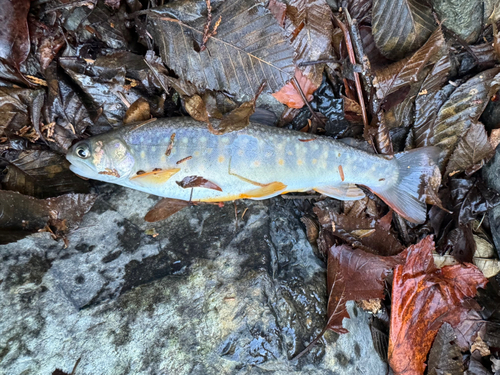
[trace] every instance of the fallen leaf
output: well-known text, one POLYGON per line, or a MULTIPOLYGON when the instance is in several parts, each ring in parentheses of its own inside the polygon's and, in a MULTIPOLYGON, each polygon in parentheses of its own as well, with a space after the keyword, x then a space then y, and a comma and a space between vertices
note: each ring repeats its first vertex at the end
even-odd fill
POLYGON ((488 356, 491 354, 490 349, 487 344, 483 341, 479 334, 475 340, 470 349, 471 353, 473 353, 477 350, 480 354, 483 357, 488 356))
POLYGON ((449 323, 444 323, 439 330, 430 350, 428 362, 428 374, 431 375, 454 374, 463 374, 462 354, 457 344, 455 343, 456 337, 453 327, 449 323))
POLYGON ((262 82, 266 80, 271 91, 278 91, 292 76, 294 71, 293 56, 294 50, 290 43, 283 35, 283 31, 270 11, 259 2, 254 0, 236 0, 229 2, 220 2, 212 7, 212 20, 222 19, 216 34, 208 41, 206 50, 197 52, 192 41, 201 46, 207 17, 201 13, 202 7, 197 7, 201 12, 185 12, 194 1, 186 0, 170 4, 162 9, 170 14, 166 18, 162 13, 153 11, 149 15, 149 31, 160 48, 160 54, 165 64, 183 78, 193 83, 200 89, 223 90, 236 95, 240 99, 252 97, 262 82), (176 18, 171 18, 174 13, 176 18))
POLYGON ((176 181, 177 185, 178 185, 183 188, 193 188, 197 187, 211 189, 213 190, 222 191, 222 190, 219 186, 212 182, 200 176, 187 176, 181 181, 176 181))
MULTIPOLYGON (((285 85, 278 91, 272 94, 275 99, 291 108, 302 108, 305 104, 300 94, 297 90, 292 80, 285 85)), ((311 101, 313 98, 313 94, 318 87, 300 71, 297 67, 295 70, 295 78, 303 92, 305 97, 306 97, 307 101, 311 101)))
POLYGON ((436 27, 431 8, 423 2, 416 0, 374 0, 372 7, 372 21, 373 33, 378 49, 387 57, 393 59, 399 59, 422 46, 429 37, 436 27))
POLYGON ((495 151, 490 144, 483 124, 479 123, 471 124, 465 135, 461 138, 451 156, 447 166, 445 176, 455 174, 464 171, 469 175, 477 171, 493 156, 495 151))
POLYGON ((175 199, 163 198, 145 215, 144 220, 148 222, 155 222, 166 219, 184 208, 191 205, 191 202, 175 199))
MULTIPOLYGON (((325 0, 291 0, 287 2, 285 24, 285 31, 295 51, 294 61, 298 67, 302 63, 314 62, 321 60, 331 59, 333 54, 332 43, 333 26, 332 21, 332 15, 330 7, 325 0)), ((320 87, 323 77, 324 64, 314 64, 305 66, 302 70, 302 74, 311 81, 313 86, 320 87)))
POLYGON ((2 31, 0 34, 0 59, 4 59, 17 69, 19 69, 21 63, 25 61, 28 56, 30 49, 30 43, 27 19, 31 1, 29 0, 18 0, 14 1, 8 0, 0 0, 0 23, 2 26, 2 31))
POLYGON ((494 245, 485 239, 477 235, 473 235, 474 240, 476 245, 476 250, 473 257, 473 263, 479 268, 486 278, 490 278, 496 276, 500 271, 500 261, 497 256, 495 252, 494 245))
POLYGON ((446 45, 445 40, 442 33, 441 28, 437 28, 424 45, 409 58, 399 61, 376 72, 376 77, 374 80, 374 85, 377 89, 376 95, 381 101, 385 100, 391 94, 397 92, 407 85, 423 80, 427 72, 424 68, 429 64, 433 64, 437 62, 445 51, 446 45))
POLYGON ((409 247, 406 252, 406 263, 395 267, 394 272, 391 311, 392 310, 389 347, 389 363, 395 374, 423 374, 425 369, 425 362, 429 350, 442 324, 446 322, 456 327, 461 319, 461 314, 469 309, 463 305, 466 300, 475 296, 478 288, 484 288, 488 281, 477 268, 471 264, 448 266, 438 270, 434 264, 432 253, 434 246, 432 236, 428 236, 417 244, 409 247))
POLYGON ((123 121, 124 124, 128 124, 134 122, 140 122, 145 121, 151 118, 150 107, 149 102, 143 98, 139 98, 129 107, 125 114, 123 121))
POLYGON ((281 27, 284 27, 285 22, 284 24, 286 13, 286 8, 287 8, 286 4, 285 4, 278 0, 270 0, 268 6, 267 6, 270 11, 273 15, 281 27))

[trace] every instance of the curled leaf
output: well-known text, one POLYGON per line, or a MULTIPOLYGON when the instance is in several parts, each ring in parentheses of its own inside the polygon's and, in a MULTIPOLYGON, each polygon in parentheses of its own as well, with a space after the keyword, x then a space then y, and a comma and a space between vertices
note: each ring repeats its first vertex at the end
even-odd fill
POLYGON ((139 122, 148 120, 151 116, 150 110, 150 106, 147 100, 143 98, 139 98, 129 107, 125 114, 123 121, 124 124, 128 124, 134 122, 139 122))
POLYGON ((191 205, 191 203, 187 201, 167 198, 163 198, 145 215, 144 220, 148 222, 155 222, 166 219, 184 208, 191 205))

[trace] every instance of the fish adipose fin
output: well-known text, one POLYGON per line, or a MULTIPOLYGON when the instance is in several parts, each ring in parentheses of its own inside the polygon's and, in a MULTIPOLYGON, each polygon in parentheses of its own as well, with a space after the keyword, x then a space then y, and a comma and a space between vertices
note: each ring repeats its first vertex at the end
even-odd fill
POLYGON ((321 194, 337 199, 342 200, 357 200, 365 197, 365 193, 359 188, 354 184, 350 184, 346 183, 341 185, 335 186, 324 186, 313 189, 321 194))
POLYGON ((439 155, 439 149, 436 147, 425 147, 394 155, 398 164, 398 174, 397 178, 391 185, 378 188, 369 188, 396 212, 409 221, 416 223, 424 223, 426 219, 427 209, 424 196, 425 185, 433 174, 439 155))

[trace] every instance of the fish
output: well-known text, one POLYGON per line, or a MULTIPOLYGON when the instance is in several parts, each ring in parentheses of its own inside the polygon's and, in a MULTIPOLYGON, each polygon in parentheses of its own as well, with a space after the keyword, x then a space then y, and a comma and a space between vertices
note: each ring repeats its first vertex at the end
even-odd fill
POLYGON ((79 176, 116 184, 162 197, 192 202, 221 202, 242 199, 265 199, 291 192, 301 192, 313 190, 326 196, 342 200, 357 200, 366 196, 360 186, 369 189, 395 211, 410 222, 422 223, 426 220, 427 208, 423 191, 428 177, 433 175, 440 150, 434 147, 425 147, 396 154, 392 156, 371 154, 326 136, 313 135, 296 131, 251 123, 243 129, 220 135, 212 134, 205 123, 187 117, 159 119, 141 124, 123 125, 109 132, 79 141, 69 149, 66 157, 70 164, 70 169, 79 176))

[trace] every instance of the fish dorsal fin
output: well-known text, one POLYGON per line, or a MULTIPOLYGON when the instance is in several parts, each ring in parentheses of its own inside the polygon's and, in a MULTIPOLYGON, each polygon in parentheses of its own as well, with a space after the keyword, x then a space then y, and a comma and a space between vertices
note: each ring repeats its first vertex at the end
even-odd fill
POLYGON ((324 195, 341 200, 357 200, 365 197, 365 193, 359 188, 354 184, 341 184, 343 185, 331 186, 325 186, 314 188, 314 190, 324 195))
POLYGON ((282 193, 282 191, 286 189, 286 185, 280 182, 272 182, 263 186, 259 188, 248 191, 240 195, 240 198, 244 198, 260 200, 270 198, 278 195, 282 193))
POLYGON ((166 182, 175 174, 180 171, 180 168, 166 169, 155 168, 154 170, 148 172, 144 172, 136 175, 130 178, 130 181, 137 184, 141 186, 146 186, 150 184, 158 185, 156 184, 162 184, 166 182))

